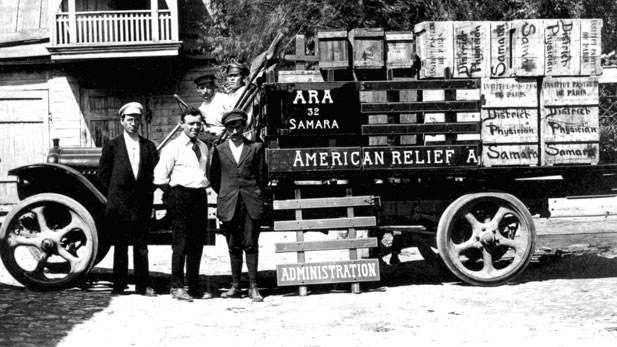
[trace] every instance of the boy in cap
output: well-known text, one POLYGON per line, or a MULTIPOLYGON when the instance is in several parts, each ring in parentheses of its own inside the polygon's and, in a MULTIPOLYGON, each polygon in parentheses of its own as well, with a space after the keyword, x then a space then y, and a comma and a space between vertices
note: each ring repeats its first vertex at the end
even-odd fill
POLYGON ((147 296, 157 296, 151 285, 148 266, 148 252, 146 240, 152 209, 154 185, 152 184, 153 178, 153 172, 159 158, 155 145, 150 141, 138 135, 140 120, 143 110, 142 105, 136 102, 130 102, 122 107, 118 112, 123 130, 122 134, 104 144, 99 164, 98 175, 107 197, 106 210, 105 214, 109 229, 114 233, 115 242, 113 272, 113 287, 112 294, 123 294, 128 282, 128 245, 133 244, 134 266, 136 293, 147 296))
POLYGON ((204 118, 205 130, 202 138, 206 143, 210 144, 224 132, 225 128, 222 123, 222 117, 223 113, 231 109, 229 105, 231 101, 229 96, 225 94, 216 92, 215 76, 211 74, 207 74, 199 77, 194 80, 197 92, 201 95, 204 100, 199 108, 204 118))
POLYGON ((228 246, 232 276, 232 287, 220 296, 224 298, 237 298, 241 296, 240 285, 240 279, 243 262, 243 251, 246 257, 249 279, 249 296, 254 303, 264 301, 258 290, 257 281, 258 253, 258 242, 260 227, 260 221, 263 211, 263 200, 262 191, 266 184, 266 180, 263 150, 262 144, 251 141, 243 136, 247 120, 247 113, 237 108, 224 114, 223 121, 230 139, 215 147, 210 170, 210 182, 213 189, 218 194, 217 203, 217 210, 218 218, 222 221, 228 246))
MULTIPOLYGON (((233 63, 228 64, 225 70, 227 78, 228 93, 230 97, 229 102, 230 110, 238 106, 237 103, 244 92, 246 88, 246 79, 249 73, 249 69, 244 65, 236 62, 231 62, 233 63)), ((247 120, 246 122, 249 127, 252 123, 252 111, 250 106, 247 112, 247 120)))

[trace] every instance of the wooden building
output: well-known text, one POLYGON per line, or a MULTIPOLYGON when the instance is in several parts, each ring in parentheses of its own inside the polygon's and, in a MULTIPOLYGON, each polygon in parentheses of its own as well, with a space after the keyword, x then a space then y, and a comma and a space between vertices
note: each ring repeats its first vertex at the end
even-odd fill
POLYGON ((121 129, 117 116, 118 107, 129 101, 138 101, 144 105, 147 113, 142 125, 142 135, 158 143, 179 121, 179 108, 172 95, 177 94, 190 104, 197 106, 201 103, 192 81, 196 76, 217 70, 203 55, 191 55, 197 35, 195 22, 207 16, 205 5, 199 0, 0 0, 0 112, 0 204, 16 200, 15 191, 8 170, 19 166, 43 161, 55 138, 59 139, 62 146, 99 147, 108 139, 118 135, 121 129))

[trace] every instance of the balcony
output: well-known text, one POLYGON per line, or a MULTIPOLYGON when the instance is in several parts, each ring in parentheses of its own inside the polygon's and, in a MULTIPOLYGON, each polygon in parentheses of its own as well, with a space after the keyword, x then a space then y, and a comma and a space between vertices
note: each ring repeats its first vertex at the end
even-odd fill
POLYGON ((150 1, 151 9, 134 10, 75 11, 75 0, 68 0, 68 11, 62 11, 62 5, 53 16, 49 50, 53 60, 105 58, 136 57, 169 56, 178 55, 181 43, 178 38, 178 13, 176 0, 166 0, 169 9, 159 9, 157 0, 150 1))

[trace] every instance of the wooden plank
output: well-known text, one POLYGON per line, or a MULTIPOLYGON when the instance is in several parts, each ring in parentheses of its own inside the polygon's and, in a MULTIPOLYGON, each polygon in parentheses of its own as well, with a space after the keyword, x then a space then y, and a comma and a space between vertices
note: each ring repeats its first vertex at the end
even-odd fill
POLYGON ((451 101, 412 102, 400 102, 378 103, 367 103, 361 104, 361 113, 397 113, 420 112, 472 112, 480 110, 480 101, 454 100, 451 101))
POLYGON ((324 82, 323 77, 319 71, 311 70, 307 70, 305 71, 278 71, 278 81, 282 83, 307 82, 324 82))
POLYGON ((380 277, 378 259, 365 259, 361 260, 338 261, 290 264, 277 264, 277 285, 282 286, 305 285, 331 283, 366 282, 367 281, 379 281, 380 277))
POLYGON ((0 44, 5 43, 26 43, 32 41, 36 41, 45 40, 49 38, 49 28, 37 28, 35 29, 30 29, 8 34, 0 34, 0 44))
POLYGON ((611 215, 613 216, 585 216, 581 217, 543 218, 535 218, 533 219, 536 230, 538 236, 559 236, 581 234, 587 234, 588 236, 592 234, 615 233, 617 229, 617 216, 611 215))
POLYGON ((19 1, 11 0, 13 1, 2 1, 2 11, 0 11, 0 35, 7 34, 12 34, 18 31, 17 28, 17 21, 18 15, 19 1))
POLYGON ((357 206, 373 206, 374 204, 373 196, 354 196, 350 197, 317 198, 305 199, 277 200, 273 200, 273 209, 276 210, 303 209, 324 208, 329 208, 357 206))
POLYGON ((560 106, 552 107, 546 106, 541 108, 542 116, 542 137, 545 142, 579 142, 600 141, 599 107, 595 106, 560 106))
POLYGON ((562 217, 598 217, 611 218, 617 216, 617 196, 611 195, 613 196, 600 196, 586 197, 586 196, 562 198, 549 198, 548 201, 551 218, 562 217))
POLYGON ((501 166, 517 166, 521 165, 526 166, 536 166, 540 164, 539 143, 535 143, 533 144, 483 144, 482 155, 482 166, 488 167, 501 166))
POLYGON ((459 89, 463 90, 470 89, 478 89, 481 85, 480 80, 476 79, 437 80, 422 80, 400 79, 395 80, 385 81, 364 81, 360 82, 360 90, 394 90, 411 89, 428 90, 459 89))
POLYGON ((305 231, 322 230, 341 229, 353 227, 357 227, 359 228, 372 226, 376 226, 376 219, 373 215, 368 217, 340 218, 328 218, 308 220, 277 221, 274 222, 274 231, 297 231, 301 230, 305 231))
POLYGON ((498 107, 496 108, 512 107, 516 108, 521 107, 538 107, 538 96, 537 98, 538 88, 536 79, 532 78, 513 78, 491 79, 483 78, 481 85, 481 94, 484 95, 485 101, 484 108, 498 107))
MULTIPOLYGON (((297 251, 297 259, 298 263, 303 263, 306 261, 305 256, 305 251, 297 251)), ((303 231, 299 230, 296 233, 296 242, 304 242, 304 235, 303 231)), ((299 286, 299 296, 306 296, 308 293, 307 286, 299 286)), ((302 210, 295 210, 295 219, 298 221, 303 219, 303 214, 302 210)), ((298 187, 294 191, 294 197, 297 199, 301 199, 301 191, 298 187)))
POLYGON ((377 238, 361 238, 359 239, 344 239, 336 240, 314 241, 279 243, 275 243, 275 252, 278 253, 304 251, 313 251, 336 250, 347 249, 368 248, 377 247, 377 238))
POLYGON ((546 142, 543 147, 543 165, 570 164, 597 164, 599 161, 599 143, 552 143, 546 142))
POLYGON ((514 31, 512 39, 512 69, 515 76, 544 76, 544 34, 544 25, 543 20, 535 19, 533 20, 516 20, 511 22, 511 27, 514 31))
POLYGON ((545 31, 544 49, 545 53, 545 76, 574 76, 580 74, 580 23, 579 19, 544 19, 545 31))
POLYGON ((512 73, 511 68, 511 58, 509 22, 499 21, 501 22, 490 22, 490 77, 495 78, 499 78, 511 76, 512 73))
POLYGON ((581 39, 580 46, 581 58, 580 62, 581 64, 580 71, 581 75, 587 75, 602 76, 601 56, 601 35, 603 23, 602 19, 580 19, 581 27, 581 39))
POLYGON ((489 22, 466 22, 453 22, 454 48, 454 63, 453 78, 471 78, 490 77, 490 70, 489 66, 490 60, 490 47, 489 43, 490 37, 490 27, 489 22))
POLYGON ((599 104, 599 84, 597 76, 572 76, 568 77, 544 77, 541 90, 541 99, 542 105, 595 105, 599 104))
POLYGON ((533 142, 538 143, 540 139, 538 124, 538 110, 535 108, 494 108, 492 109, 483 109, 481 112, 482 125, 481 136, 482 143, 526 143, 533 142))
POLYGON ((336 68, 345 68, 349 66, 349 51, 348 47, 349 43, 346 30, 318 30, 317 37, 318 42, 317 43, 319 54, 319 67, 323 69, 336 68))
POLYGON ((414 124, 391 124, 369 125, 362 125, 362 134, 364 135, 407 134, 431 134, 454 133, 468 134, 480 132, 480 126, 479 122, 461 122, 459 123, 436 123, 414 124))
POLYGON ((395 32, 385 32, 386 50, 386 66, 389 68, 412 68, 415 57, 413 32, 409 31, 397 31, 395 32))

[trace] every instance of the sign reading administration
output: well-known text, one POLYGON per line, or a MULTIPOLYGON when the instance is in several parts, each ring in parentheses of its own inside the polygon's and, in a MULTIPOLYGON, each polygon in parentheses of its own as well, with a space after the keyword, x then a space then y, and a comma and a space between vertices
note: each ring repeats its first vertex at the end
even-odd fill
POLYGON ((367 170, 384 169, 422 168, 459 166, 478 166, 479 162, 478 151, 478 145, 436 145, 434 146, 367 147, 304 148, 288 149, 268 149, 269 171, 274 172, 315 171, 350 170, 363 169, 367 170))
POLYGON ((379 265, 377 259, 364 259, 362 260, 336 261, 330 262, 283 264, 277 265, 277 286, 304 285, 330 283, 363 282, 380 280, 379 265))

